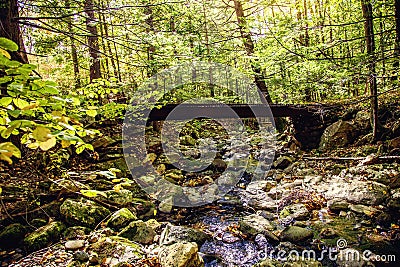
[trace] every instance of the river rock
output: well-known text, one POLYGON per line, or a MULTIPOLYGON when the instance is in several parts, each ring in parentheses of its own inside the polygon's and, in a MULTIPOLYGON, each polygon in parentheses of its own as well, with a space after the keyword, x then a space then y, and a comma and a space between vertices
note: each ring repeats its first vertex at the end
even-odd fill
POLYGON ((282 231, 280 236, 282 241, 288 241, 294 243, 301 243, 310 239, 314 236, 312 231, 305 228, 300 227, 296 226, 289 226, 282 231))
POLYGON ((85 240, 71 240, 67 241, 64 245, 66 250, 77 250, 83 248, 85 245, 85 240))
POLYGON ((132 213, 129 209, 125 208, 123 208, 113 213, 108 221, 106 222, 107 226, 115 230, 117 230, 121 229, 125 227, 132 221, 137 220, 137 219, 136 215, 132 213))
POLYGON ((264 235, 266 239, 272 242, 277 242, 280 240, 279 239, 276 235, 271 232, 274 228, 270 221, 261 216, 256 214, 252 214, 244 217, 239 221, 240 228, 243 233, 249 234, 253 236, 260 234, 264 235))
POLYGON ((349 206, 349 203, 347 201, 340 199, 335 198, 330 200, 327 203, 328 209, 334 212, 339 212, 343 210, 348 210, 349 206))
POLYGON ((347 249, 340 250, 338 256, 337 254, 337 258, 336 263, 338 267, 356 267, 375 266, 370 263, 368 263, 363 259, 363 255, 360 251, 350 248, 345 248, 347 249))
POLYGON ((0 232, 0 248, 6 249, 16 247, 23 239, 28 230, 27 229, 26 227, 19 223, 15 223, 7 226, 0 232))
POLYGON ((280 214, 282 218, 291 218, 297 220, 305 220, 310 216, 310 212, 309 211, 304 204, 297 203, 299 204, 294 204, 284 207, 280 214))
POLYGON ((167 246, 163 247, 159 254, 159 261, 163 267, 203 267, 204 265, 203 259, 199 256, 198 251, 198 247, 196 243, 193 242, 189 243, 177 243, 167 246))
POLYGON ((90 233, 91 229, 81 226, 73 226, 67 228, 64 233, 64 238, 67 240, 72 240, 77 239, 86 235, 90 233))
POLYGON ((354 125, 350 123, 345 121, 339 120, 326 128, 321 138, 319 149, 324 151, 327 150, 340 147, 344 147, 352 143, 357 136, 357 130, 354 125))
POLYGON ((109 267, 126 266, 136 266, 134 263, 144 257, 141 247, 137 244, 125 238, 117 236, 112 236, 110 237, 102 237, 96 242, 90 245, 87 249, 90 255, 90 260, 94 265, 99 264, 97 265, 103 264, 109 267))
POLYGON ((169 245, 174 243, 183 242, 194 242, 198 244, 200 246, 209 238, 208 235, 203 232, 199 230, 188 227, 182 226, 174 226, 170 224, 168 224, 164 229, 162 233, 161 232, 160 243, 162 245, 169 245))
MULTIPOLYGON (((114 205, 121 206, 125 206, 133 202, 134 196, 132 192, 132 191, 126 189, 123 189, 119 190, 109 190, 104 192, 106 195, 107 196, 105 200, 107 202, 113 203, 114 205)), ((105 198, 101 196, 99 196, 102 198, 105 198)))
POLYGON ((64 229, 65 231, 65 226, 64 224, 60 222, 54 221, 44 226, 39 228, 25 237, 24 241, 25 247, 26 247, 28 251, 32 251, 41 249, 47 246, 53 242, 58 241, 62 233, 64 229))
POLYGON ((62 216, 68 224, 78 226, 85 226, 91 228, 93 228, 111 213, 108 209, 101 206, 92 201, 88 200, 82 198, 81 200, 66 199, 60 208, 60 212, 62 216))
POLYGON ((328 187, 327 191, 325 193, 325 197, 328 199, 339 198, 345 200, 355 204, 372 205, 378 205, 382 203, 387 199, 388 195, 389 188, 386 186, 380 183, 369 181, 363 181, 353 180, 349 182, 342 180, 332 180, 328 187))
POLYGON ((400 209, 400 188, 399 188, 392 191, 392 195, 388 203, 388 207, 394 209, 400 209))
POLYGON ((293 159, 287 156, 280 156, 277 160, 273 162, 273 166, 278 169, 284 169, 291 165, 293 163, 293 159))
POLYGON ((50 190, 51 193, 56 193, 62 191, 69 193, 79 192, 81 190, 86 190, 90 189, 87 185, 80 183, 81 182, 71 180, 63 179, 64 180, 59 180, 55 182, 51 185, 49 190, 50 190))
POLYGON ((148 244, 152 243, 156 234, 154 230, 144 222, 140 220, 136 221, 134 221, 124 228, 122 230, 118 235, 119 236, 129 239, 129 240, 144 244, 148 244))

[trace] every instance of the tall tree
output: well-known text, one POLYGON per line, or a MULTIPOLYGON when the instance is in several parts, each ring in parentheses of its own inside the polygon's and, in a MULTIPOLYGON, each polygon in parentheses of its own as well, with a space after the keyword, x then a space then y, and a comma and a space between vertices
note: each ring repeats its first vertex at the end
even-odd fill
MULTIPOLYGON (((240 0, 233 0, 237 20, 239 27, 240 33, 243 40, 245 49, 248 56, 251 57, 254 55, 255 46, 250 33, 246 20, 242 4, 240 0)), ((261 67, 252 59, 251 66, 255 76, 255 82, 259 90, 263 93, 268 103, 273 103, 269 93, 261 67)))
MULTIPOLYGON (((398 69, 400 65, 400 0, 395 0, 395 29, 396 33, 395 42, 394 52, 395 62, 394 61, 395 73, 399 72, 398 71, 398 69)), ((397 75, 398 77, 397 73, 393 79, 397 79, 397 75)))
MULTIPOLYGON (((79 63, 78 59, 77 50, 75 43, 75 41, 72 35, 69 36, 71 48, 71 55, 73 63, 74 74, 75 88, 79 88, 81 86, 79 68, 79 63)), ((71 16, 67 18, 68 31, 71 33, 73 32, 72 17, 73 16, 71 16)), ((66 0, 65 2, 65 6, 68 11, 69 11, 70 7, 70 3, 69 0, 66 0)))
POLYGON ((15 42, 19 47, 19 51, 13 52, 11 54, 12 59, 25 63, 28 63, 28 59, 25 52, 25 48, 21 34, 20 28, 18 22, 19 13, 18 10, 18 4, 17 0, 2 0, 0 3, 0 37, 4 37, 9 39, 15 42))
POLYGON ((89 53, 91 58, 90 67, 90 83, 95 79, 101 78, 101 74, 99 54, 99 49, 98 34, 96 24, 96 19, 94 13, 94 7, 93 0, 85 0, 84 4, 84 8, 86 15, 86 28, 89 33, 88 39, 89 53))
POLYGON ((370 94, 371 116, 371 122, 373 130, 373 135, 375 141, 378 137, 378 132, 380 127, 378 115, 378 103, 377 86, 376 69, 375 44, 375 40, 373 20, 373 14, 372 5, 369 0, 361 0, 362 14, 363 14, 364 22, 365 44, 368 56, 368 67, 369 71, 367 83, 369 87, 370 94))

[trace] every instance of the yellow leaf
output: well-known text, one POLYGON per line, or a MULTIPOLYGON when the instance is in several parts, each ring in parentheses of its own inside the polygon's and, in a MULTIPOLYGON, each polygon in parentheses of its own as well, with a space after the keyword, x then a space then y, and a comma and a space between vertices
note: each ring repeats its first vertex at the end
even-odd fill
POLYGON ((31 104, 22 108, 22 110, 28 110, 33 109, 39 106, 41 104, 37 103, 32 103, 34 104, 31 104))
POLYGON ((9 53, 5 50, 1 48, 0 49, 0 53, 9 59, 11 59, 11 57, 9 53))
POLYGON ((39 143, 37 142, 33 142, 35 143, 31 143, 27 145, 28 148, 33 149, 37 149, 39 147, 39 143))
POLYGON ((122 188, 121 184, 117 184, 119 185, 116 185, 113 187, 114 191, 118 193, 118 191, 119 193, 122 188))
POLYGON ((67 140, 62 140, 61 142, 62 148, 66 148, 70 146, 71 144, 71 142, 67 140))
POLYGON ((40 142, 39 147, 44 151, 46 151, 50 149, 56 145, 56 139, 57 138, 53 137, 44 142, 40 142))
POLYGON ((0 155, 0 160, 2 160, 8 162, 10 164, 12 164, 12 162, 11 158, 2 153, 0 155))
POLYGON ((40 142, 44 142, 48 140, 52 137, 48 128, 41 126, 37 126, 37 127, 33 132, 32 134, 35 139, 40 142))
POLYGON ((2 193, 2 188, 0 186, 0 196, 2 193))

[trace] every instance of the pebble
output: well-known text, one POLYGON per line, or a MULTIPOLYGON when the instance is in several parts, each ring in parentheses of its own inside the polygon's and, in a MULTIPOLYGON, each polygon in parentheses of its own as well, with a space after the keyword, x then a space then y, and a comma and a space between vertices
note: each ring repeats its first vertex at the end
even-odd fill
POLYGON ((75 260, 82 262, 85 262, 89 260, 89 254, 87 252, 83 251, 76 251, 73 256, 75 260))

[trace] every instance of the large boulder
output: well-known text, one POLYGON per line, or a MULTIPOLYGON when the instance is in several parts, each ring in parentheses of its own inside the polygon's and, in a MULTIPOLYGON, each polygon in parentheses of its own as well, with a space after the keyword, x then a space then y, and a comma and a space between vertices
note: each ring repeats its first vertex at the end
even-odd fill
POLYGON ((370 114, 369 112, 362 110, 358 112, 357 113, 354 119, 354 124, 360 132, 365 133, 369 130, 371 129, 370 114))
POLYGON ((61 236, 62 233, 65 229, 65 225, 60 222, 54 221, 44 226, 39 228, 33 232, 28 235, 24 240, 25 247, 26 247, 28 251, 33 251, 41 249, 47 246, 53 242, 54 242, 58 241, 61 236))
POLYGON ((199 256, 198 251, 198 247, 196 243, 193 242, 189 243, 177 243, 167 246, 163 247, 159 254, 159 261, 163 267, 200 267, 204 266, 203 259, 199 256))
POLYGON ((322 150, 327 150, 340 147, 344 147, 350 144, 354 141, 358 134, 358 130, 354 125, 350 123, 345 121, 339 120, 326 128, 321 138, 319 149, 322 150))
POLYGON ((107 208, 103 207, 92 201, 88 200, 82 198, 81 200, 66 199, 60 208, 60 212, 65 221, 70 225, 81 226, 92 228, 96 227, 98 224, 110 214, 110 212, 107 208))

